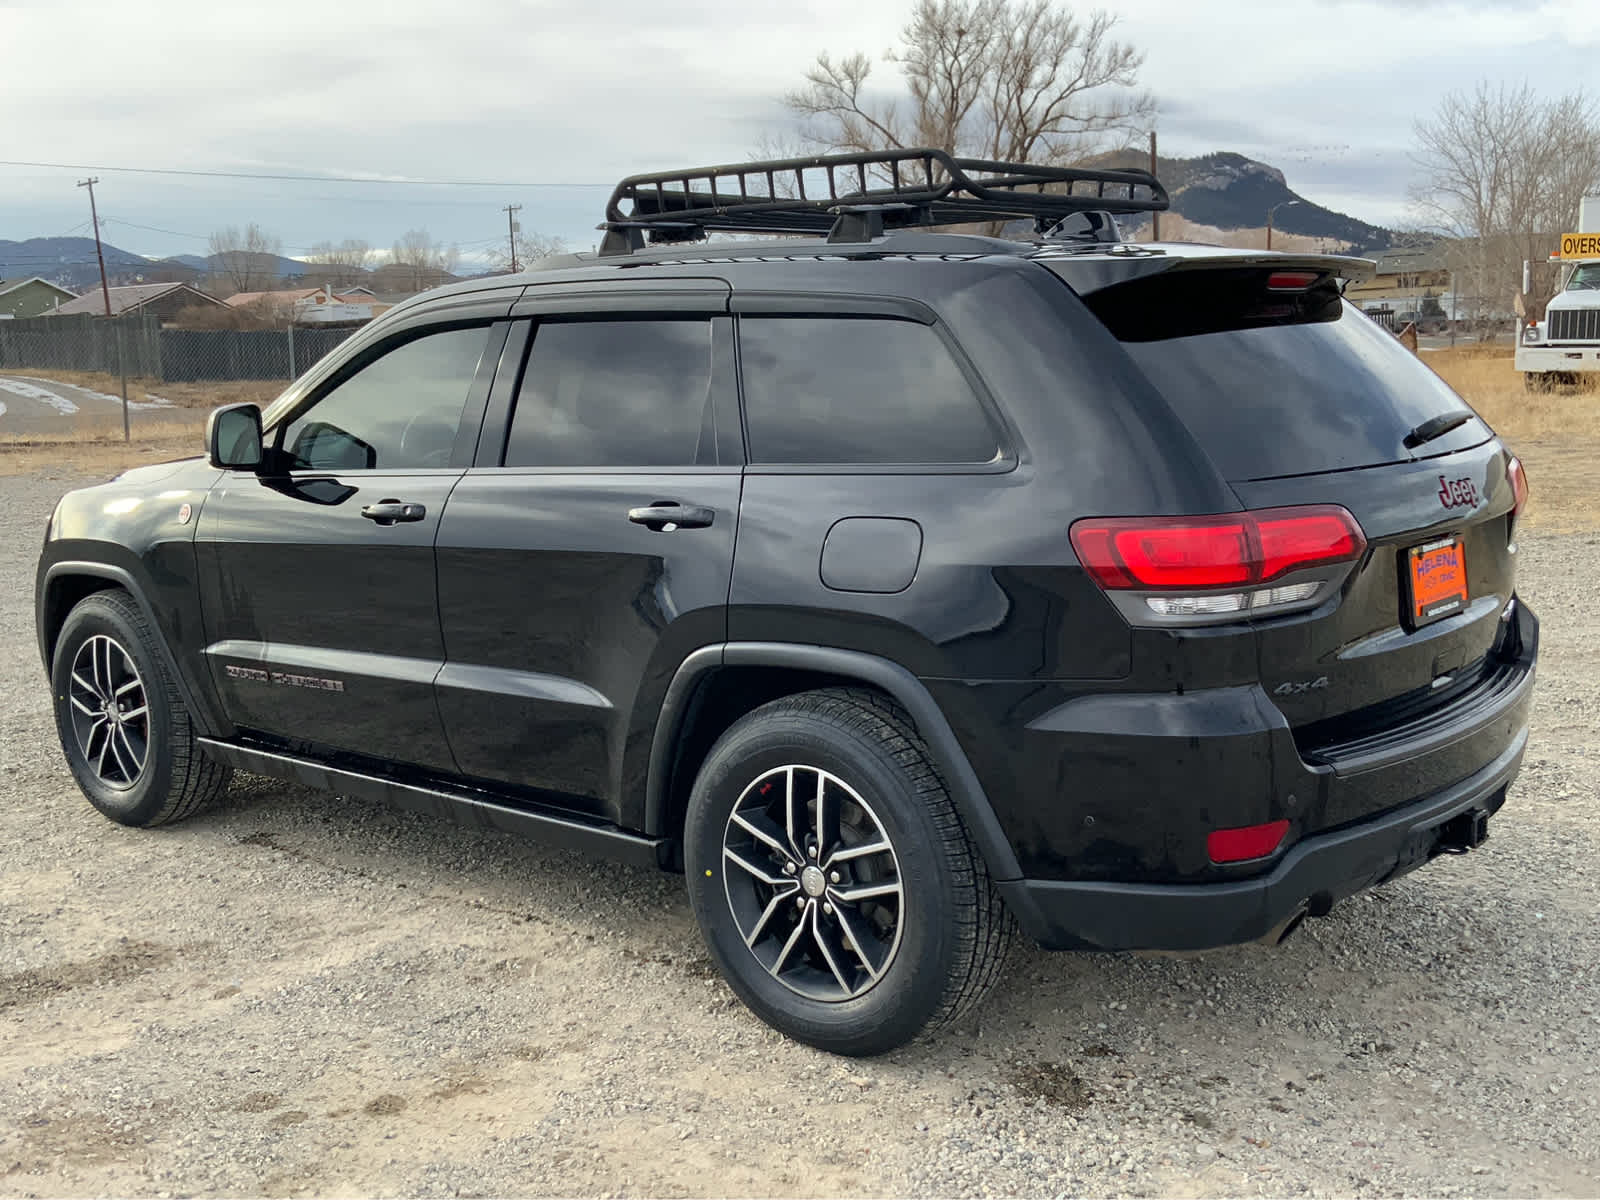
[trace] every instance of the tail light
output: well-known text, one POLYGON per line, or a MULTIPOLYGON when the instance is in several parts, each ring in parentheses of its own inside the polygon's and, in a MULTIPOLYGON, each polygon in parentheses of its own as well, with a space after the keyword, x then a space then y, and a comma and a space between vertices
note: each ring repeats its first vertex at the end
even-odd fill
POLYGON ((1129 619, 1137 624, 1200 623, 1268 611, 1273 613, 1313 606, 1332 590, 1364 552, 1367 540, 1355 519, 1343 507, 1318 505, 1196 517, 1092 518, 1075 521, 1069 535, 1082 566, 1129 619))
POLYGON ((1267 278, 1267 289, 1273 291, 1303 291, 1309 289, 1322 277, 1322 273, 1311 271, 1277 271, 1269 274, 1267 278))
POLYGON ((1514 534, 1516 523, 1525 508, 1529 495, 1529 486, 1523 465, 1518 457, 1512 455, 1507 466, 1507 477, 1512 486, 1514 499, 1508 526, 1508 535, 1514 534))

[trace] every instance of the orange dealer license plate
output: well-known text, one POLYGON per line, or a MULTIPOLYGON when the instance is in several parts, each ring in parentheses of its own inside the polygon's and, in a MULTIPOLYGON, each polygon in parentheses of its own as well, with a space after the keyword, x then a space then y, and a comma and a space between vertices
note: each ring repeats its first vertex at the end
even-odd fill
POLYGON ((1463 545, 1458 537, 1448 537, 1410 548, 1407 554, 1409 605, 1408 616, 1413 627, 1420 627, 1462 610, 1468 602, 1468 588, 1463 545))

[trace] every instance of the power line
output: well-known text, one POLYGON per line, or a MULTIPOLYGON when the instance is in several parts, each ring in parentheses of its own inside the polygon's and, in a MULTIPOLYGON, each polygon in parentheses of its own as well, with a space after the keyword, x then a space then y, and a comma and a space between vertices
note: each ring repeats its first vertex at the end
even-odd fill
POLYGON ((565 182, 522 182, 402 178, 398 179, 348 176, 248 172, 213 170, 93 165, 11 160, 0 160, 0 166, 56 169, 74 171, 84 170, 172 176, 229 178, 314 183, 341 183, 392 186, 488 187, 524 189, 541 188, 593 189, 613 187, 611 183, 565 182))

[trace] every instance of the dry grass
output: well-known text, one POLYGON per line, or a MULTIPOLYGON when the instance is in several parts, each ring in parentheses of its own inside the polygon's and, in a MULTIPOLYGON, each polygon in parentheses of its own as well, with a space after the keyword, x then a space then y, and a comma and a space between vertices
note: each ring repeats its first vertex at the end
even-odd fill
POLYGON ((88 429, 69 434, 0 434, 0 475, 38 474, 48 470, 87 474, 113 473, 146 464, 196 455, 203 452, 204 412, 175 412, 170 419, 142 420, 134 425, 132 441, 123 442, 120 416, 93 422, 88 429))
POLYGON ((1529 393, 1514 366, 1512 352, 1506 348, 1470 346, 1425 353, 1420 357, 1478 411, 1522 458, 1530 477, 1531 497, 1527 519, 1529 526, 1547 531, 1600 529, 1600 514, 1595 507, 1594 472, 1600 461, 1600 393, 1592 388, 1567 388, 1548 393, 1529 393))
MULTIPOLYGON (((241 402, 255 402, 264 407, 289 385, 287 380, 260 380, 181 383, 130 377, 128 394, 131 401, 142 402, 149 396, 158 396, 181 408, 209 410, 222 405, 241 402)), ((108 373, 49 369, 18 368, 13 374, 25 378, 48 379, 115 396, 121 396, 119 377, 108 373)))

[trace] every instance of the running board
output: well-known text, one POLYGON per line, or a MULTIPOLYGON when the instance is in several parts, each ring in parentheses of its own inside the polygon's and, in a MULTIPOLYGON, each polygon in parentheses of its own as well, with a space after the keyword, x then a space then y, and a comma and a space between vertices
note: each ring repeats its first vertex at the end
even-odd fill
POLYGON ((467 794, 435 787, 408 784, 357 771, 332 767, 320 761, 203 737, 196 742, 214 760, 247 772, 289 780, 322 790, 356 796, 407 810, 442 816, 466 828, 496 830, 518 834, 551 846, 580 850, 636 866, 660 868, 663 863, 668 839, 643 837, 606 825, 586 823, 577 819, 519 809, 467 794))

